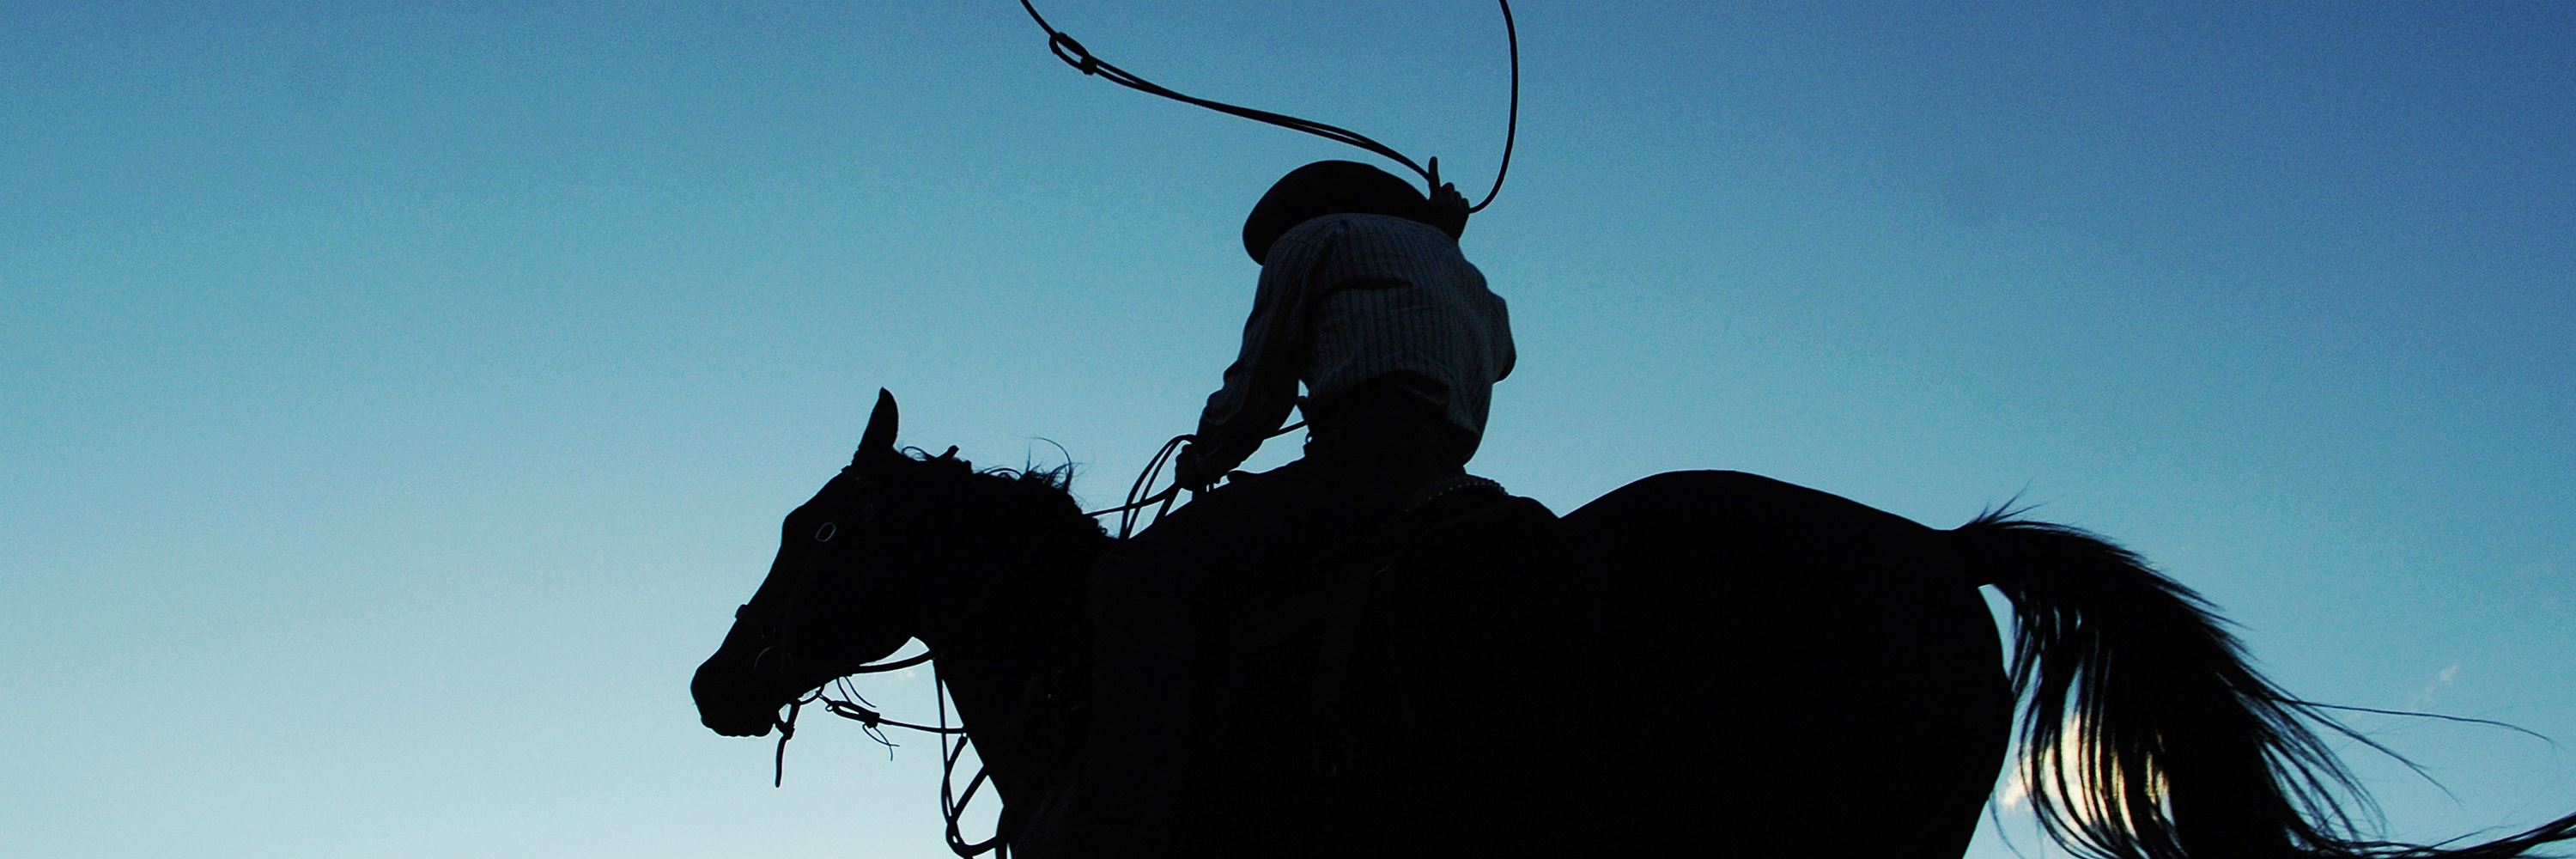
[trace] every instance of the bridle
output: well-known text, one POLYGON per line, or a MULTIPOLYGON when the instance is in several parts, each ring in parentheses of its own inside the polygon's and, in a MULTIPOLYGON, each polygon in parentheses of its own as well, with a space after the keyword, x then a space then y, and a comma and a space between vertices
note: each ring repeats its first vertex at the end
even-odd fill
MULTIPOLYGON (((748 623, 759 649, 753 654, 750 672, 758 676, 765 668, 783 674, 794 662, 794 652, 787 647, 792 635, 794 612, 787 607, 798 606, 815 562, 811 553, 848 531, 859 531, 873 520, 873 507, 864 489, 864 453, 841 471, 861 490, 818 525, 810 538, 812 544, 786 572, 790 578, 777 606, 760 606, 751 601, 736 607, 736 625, 748 623), (844 528, 842 522, 853 522, 858 527, 844 528)), ((820 702, 836 715, 862 722, 873 736, 883 739, 876 729, 879 725, 947 733, 963 733, 962 729, 917 725, 883 718, 879 712, 865 706, 853 690, 843 689, 847 699, 834 699, 825 694, 835 682, 856 675, 900 670, 929 662, 934 655, 927 651, 907 657, 869 664, 843 672, 789 701, 785 717, 773 717, 773 726, 780 730, 773 786, 783 783, 783 759, 786 743, 792 738, 798 715, 805 704, 820 702)))
MULTIPOLYGON (((961 792, 954 789, 956 767, 972 741, 965 727, 948 724, 946 686, 937 673, 933 651, 851 668, 787 701, 784 716, 772 716, 772 725, 779 733, 773 757, 773 787, 783 786, 784 754, 805 705, 818 703, 830 714, 860 723, 866 735, 891 749, 895 745, 882 731, 890 727, 931 733, 941 740, 942 779, 941 802, 950 850, 967 859, 992 851, 1007 857, 1008 828, 981 842, 965 842, 959 820, 974 796, 989 780, 989 771, 981 765, 961 792), (850 676, 897 671, 928 663, 933 665, 933 682, 939 715, 937 724, 926 725, 887 718, 847 684, 850 676)), ((799 605, 808 578, 815 574, 813 552, 850 532, 860 532, 873 521, 873 506, 864 490, 865 450, 841 471, 859 487, 850 500, 814 528, 810 545, 785 573, 791 577, 773 607, 743 603, 734 612, 737 625, 748 624, 756 649, 750 671, 756 675, 765 670, 783 673, 794 663, 794 652, 788 648, 795 613, 787 607, 799 605)), ((952 446, 941 458, 952 457, 958 449, 952 446)))
MULTIPOLYGON (((963 838, 960 821, 969 803, 989 780, 989 769, 980 764, 962 791, 955 789, 955 773, 960 760, 973 741, 966 728, 949 724, 945 682, 938 675, 935 651, 926 650, 913 655, 864 665, 841 673, 787 701, 784 716, 772 716, 772 725, 779 733, 773 757, 773 787, 783 786, 784 754, 805 705, 818 703, 831 715, 858 722, 869 737, 890 748, 896 746, 881 730, 889 727, 931 733, 941 741, 941 804, 947 845, 956 856, 972 859, 988 852, 1007 859, 1015 822, 1006 814, 991 837, 971 843, 963 838), (938 715, 936 724, 925 725, 887 718, 847 684, 850 676, 897 671, 930 663, 938 715)), ((757 645, 750 670, 755 675, 774 660, 774 671, 785 672, 795 660, 788 646, 794 613, 785 607, 798 605, 814 565, 811 553, 853 531, 863 535, 874 520, 874 509, 865 490, 869 451, 864 448, 842 472, 858 489, 850 500, 816 526, 805 552, 786 573, 791 577, 774 607, 745 602, 735 609, 736 625, 748 623, 757 645)), ((1119 538, 1131 537, 1148 508, 1156 521, 1173 506, 1181 489, 1178 485, 1148 494, 1180 449, 1194 437, 1185 433, 1166 442, 1131 486, 1124 505, 1083 513, 1088 518, 1120 514, 1119 538)), ((1263 436, 1265 440, 1303 429, 1307 422, 1297 421, 1263 436)), ((959 448, 952 446, 938 458, 952 458, 959 448)))

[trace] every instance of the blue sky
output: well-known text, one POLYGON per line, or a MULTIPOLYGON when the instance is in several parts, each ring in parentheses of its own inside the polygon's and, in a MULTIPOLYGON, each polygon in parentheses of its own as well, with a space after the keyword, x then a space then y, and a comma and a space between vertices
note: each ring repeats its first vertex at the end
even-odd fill
MULTIPOLYGON (((1234 239, 1243 210, 1281 171, 1356 150, 1118 90, 1061 67, 1015 4, 0 4, 0 724, 0 837, 16 856, 939 855, 930 744, 885 753, 838 725, 808 731, 773 791, 765 747, 699 729, 684 684, 764 570, 780 517, 843 462, 876 387, 903 397, 906 442, 1000 464, 1078 462, 1087 500, 1109 503, 1164 437, 1185 430, 1234 349, 1254 272, 1234 239)), ((2010 497, 2126 542, 2225 607, 2278 680, 2315 700, 2493 718, 2576 738, 2576 428, 2576 8, 2565 4, 1529 4, 1522 6, 1522 132, 1509 183, 1463 244, 1511 305, 1521 354, 1475 468, 1562 510, 1661 469, 1760 471, 1946 527, 2010 497)), ((1422 159, 1480 196, 1500 152, 1506 70, 1495 10, 1475 2, 1202 4, 1059 0, 1046 14, 1110 61, 1183 90, 1352 126, 1422 159)), ((2576 811, 2576 762, 2541 743, 2493 729, 2372 717, 2355 721, 2442 776, 2457 800, 2362 757, 2399 837, 2436 838, 2576 811)), ((874 683, 891 709, 924 712, 926 677, 874 683)), ((1990 831, 1972 856, 2012 855, 1990 831)))

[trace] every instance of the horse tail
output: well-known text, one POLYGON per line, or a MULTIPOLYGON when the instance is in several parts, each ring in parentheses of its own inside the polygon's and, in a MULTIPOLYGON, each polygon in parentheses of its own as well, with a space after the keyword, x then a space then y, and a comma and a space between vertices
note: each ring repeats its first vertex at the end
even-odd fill
POLYGON ((2576 814, 2494 842, 2439 848, 2365 838, 2354 819, 2376 817, 2370 799, 2317 732, 2319 727, 2387 752, 2309 703, 2289 696, 2249 665, 2241 645, 2203 597, 2150 569, 2140 557, 2095 535, 2070 527, 2014 519, 1996 511, 1949 532, 1966 547, 1972 573, 1997 587, 2015 608, 2011 687, 2022 707, 2020 780, 2046 834, 2071 853, 2106 859, 2345 857, 2349 859, 2483 859, 2523 855, 2544 843, 2576 838, 2576 814))

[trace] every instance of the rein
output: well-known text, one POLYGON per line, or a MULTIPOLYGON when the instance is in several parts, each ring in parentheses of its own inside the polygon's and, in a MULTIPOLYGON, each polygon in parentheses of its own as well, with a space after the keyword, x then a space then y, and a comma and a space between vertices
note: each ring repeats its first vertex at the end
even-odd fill
MULTIPOLYGON (((1118 538, 1123 540, 1133 536, 1144 508, 1155 508, 1155 522, 1169 511, 1182 488, 1177 484, 1149 495, 1145 494, 1147 488, 1160 479, 1162 471, 1169 465, 1181 447, 1196 440, 1193 434, 1180 434, 1168 440, 1149 461, 1129 490, 1124 504, 1082 514, 1094 518, 1111 514, 1120 514, 1118 538)), ((1301 420, 1282 427, 1263 436, 1263 442, 1307 427, 1309 422, 1301 420)))
MULTIPOLYGON (((1144 509, 1155 508, 1153 521, 1158 522, 1171 508, 1181 489, 1177 484, 1150 495, 1146 495, 1147 488, 1160 479, 1162 472, 1173 460, 1180 448, 1196 439, 1193 434, 1180 434, 1166 441, 1132 484, 1122 505, 1084 513, 1084 517, 1095 518, 1114 513, 1119 514, 1118 538, 1123 540, 1133 536, 1144 509)), ((1279 432, 1284 433, 1304 424, 1300 423, 1279 432)))
POLYGON ((969 859, 991 851, 1000 859, 1009 857, 1008 842, 1016 826, 1005 820, 991 837, 975 842, 965 841, 960 821, 976 793, 991 780, 988 767, 979 766, 962 792, 954 788, 956 768, 973 741, 966 727, 949 725, 944 680, 938 676, 933 654, 927 651, 910 657, 860 667, 789 702, 786 716, 774 723, 780 734, 775 753, 773 788, 782 785, 784 753, 804 704, 821 703, 830 714, 861 723, 862 730, 871 738, 891 749, 898 746, 884 735, 881 728, 890 727, 931 733, 941 742, 941 810, 945 825, 945 841, 954 854, 969 859), (934 689, 938 704, 938 724, 923 725, 886 718, 846 684, 850 676, 898 670, 926 663, 932 664, 934 689), (828 691, 838 685, 845 698, 833 698, 828 691), (951 736, 959 739, 952 745, 951 736))
MULTIPOLYGON (((862 729, 872 739, 891 748, 897 745, 884 736, 880 728, 891 727, 928 732, 943 735, 964 734, 966 729, 945 727, 944 720, 940 726, 923 725, 886 718, 847 684, 848 676, 836 678, 787 703, 787 716, 772 720, 780 735, 775 748, 773 787, 783 786, 784 755, 788 741, 792 739, 803 705, 819 703, 832 715, 862 723, 862 729), (827 692, 836 684, 845 698, 833 698, 827 692)), ((932 654, 926 652, 892 662, 865 666, 853 671, 851 675, 898 670, 932 661, 932 654)))

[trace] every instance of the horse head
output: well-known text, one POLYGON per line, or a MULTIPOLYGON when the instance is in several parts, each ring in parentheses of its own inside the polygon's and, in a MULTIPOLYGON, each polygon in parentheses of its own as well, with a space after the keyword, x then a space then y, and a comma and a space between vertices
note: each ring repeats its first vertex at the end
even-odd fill
POLYGON ((890 530, 884 514, 900 508, 887 500, 900 492, 901 467, 908 461, 894 445, 899 413, 892 395, 881 390, 853 460, 811 498, 784 517, 780 546, 768 574, 749 601, 736 610, 736 620, 717 651, 697 669, 690 687, 705 726, 727 736, 764 736, 771 730, 779 709, 807 691, 893 653, 913 636, 912 600, 903 595, 904 577, 889 574, 881 554, 870 556, 890 530))

